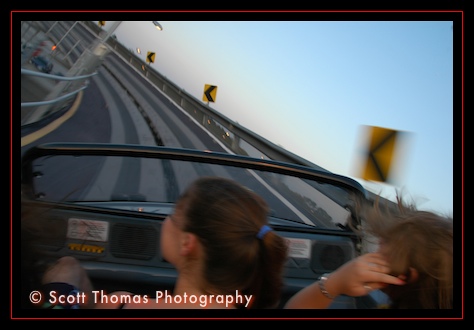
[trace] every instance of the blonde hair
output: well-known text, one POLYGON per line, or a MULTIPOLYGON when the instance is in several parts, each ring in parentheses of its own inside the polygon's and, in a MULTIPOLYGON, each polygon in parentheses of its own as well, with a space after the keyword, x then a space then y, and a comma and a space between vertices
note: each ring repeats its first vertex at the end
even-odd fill
POLYGON ((366 205, 360 209, 362 221, 364 222, 364 235, 371 235, 383 243, 384 251, 391 265, 392 275, 403 275, 408 276, 406 285, 394 287, 390 286, 383 290, 390 296, 392 303, 391 308, 445 309, 453 308, 453 222, 451 217, 443 216, 427 211, 418 210, 414 204, 405 204, 401 197, 397 195, 397 204, 382 203, 380 198, 376 199, 373 205, 366 205), (410 269, 415 269, 418 274, 417 279, 410 279, 410 269))

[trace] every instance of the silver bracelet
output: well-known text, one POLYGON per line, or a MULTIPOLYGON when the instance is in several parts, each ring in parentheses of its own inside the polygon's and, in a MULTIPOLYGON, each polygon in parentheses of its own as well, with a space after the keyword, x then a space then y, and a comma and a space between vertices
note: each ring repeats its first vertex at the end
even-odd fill
POLYGON ((318 284, 321 291, 323 295, 329 299, 335 299, 336 297, 337 296, 332 296, 326 289, 325 285, 328 278, 330 274, 328 273, 322 274, 319 278, 318 284))

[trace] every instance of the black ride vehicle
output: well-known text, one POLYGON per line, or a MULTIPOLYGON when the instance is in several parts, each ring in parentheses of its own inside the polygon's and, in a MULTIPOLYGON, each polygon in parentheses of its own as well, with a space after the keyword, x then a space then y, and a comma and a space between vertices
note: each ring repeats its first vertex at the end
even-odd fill
MULTIPOLYGON (((290 249, 285 271, 285 287, 282 294, 281 306, 297 291, 318 279, 322 274, 330 272, 363 252, 362 243, 350 228, 360 221, 353 212, 352 202, 358 199, 367 199, 367 193, 359 183, 347 177, 299 165, 232 154, 155 146, 84 143, 51 143, 32 147, 22 156, 22 226, 37 228, 36 239, 32 239, 33 249, 39 257, 35 262, 39 265, 47 265, 62 256, 71 255, 79 259, 91 278, 95 287, 108 291, 123 290, 152 296, 156 290, 172 290, 176 276, 175 268, 163 259, 160 252, 160 232, 162 224, 168 214, 172 213, 177 198, 190 182, 201 176, 220 176, 234 179, 263 196, 270 206, 269 222, 274 230, 287 239, 290 249)), ((330 308, 346 308, 350 309, 371 307, 374 302, 370 296, 357 298, 340 296, 334 301, 330 308)))

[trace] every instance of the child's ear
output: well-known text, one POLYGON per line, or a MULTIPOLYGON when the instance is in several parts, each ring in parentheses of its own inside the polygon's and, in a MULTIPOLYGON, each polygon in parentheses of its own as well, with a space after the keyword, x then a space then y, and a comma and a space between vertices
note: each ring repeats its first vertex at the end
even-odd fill
POLYGON ((196 250, 198 243, 197 237, 194 234, 186 232, 188 233, 184 233, 184 234, 181 239, 181 245, 180 254, 183 256, 187 256, 191 254, 196 253, 196 250))

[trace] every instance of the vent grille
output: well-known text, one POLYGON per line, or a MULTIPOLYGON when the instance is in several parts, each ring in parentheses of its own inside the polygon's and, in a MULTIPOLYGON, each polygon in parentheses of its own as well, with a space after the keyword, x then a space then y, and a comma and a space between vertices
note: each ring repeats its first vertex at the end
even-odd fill
POLYGON ((118 258, 124 258, 146 260, 153 258, 155 256, 158 237, 158 234, 154 227, 150 226, 141 226, 121 224, 117 224, 112 227, 111 232, 111 246, 110 246, 112 255, 118 258))
POLYGON ((337 242, 339 243, 325 242, 315 242, 312 248, 312 254, 311 269, 316 273, 320 274, 333 271, 346 262, 350 260, 354 257, 354 249, 350 243, 345 243, 337 242))

